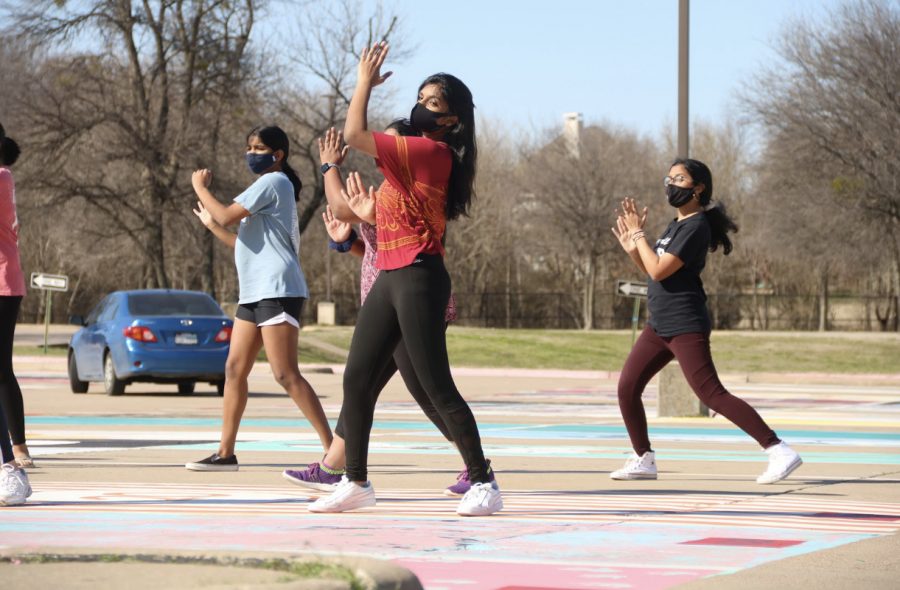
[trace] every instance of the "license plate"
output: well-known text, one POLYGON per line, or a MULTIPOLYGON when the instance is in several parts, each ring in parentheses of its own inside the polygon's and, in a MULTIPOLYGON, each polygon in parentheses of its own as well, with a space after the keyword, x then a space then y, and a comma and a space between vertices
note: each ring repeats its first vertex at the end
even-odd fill
POLYGON ((175 338, 175 345, 196 345, 198 342, 198 338, 196 333, 176 333, 175 338))

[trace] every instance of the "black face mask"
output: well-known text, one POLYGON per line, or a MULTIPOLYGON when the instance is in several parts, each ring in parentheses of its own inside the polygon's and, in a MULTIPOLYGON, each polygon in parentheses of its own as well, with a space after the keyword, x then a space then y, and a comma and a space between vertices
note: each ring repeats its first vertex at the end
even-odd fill
POLYGON ((422 132, 430 133, 438 130, 445 126, 437 122, 439 118, 451 116, 451 113, 442 113, 431 111, 418 102, 413 108, 410 114, 410 121, 413 127, 422 132))
POLYGON ((670 205, 677 208, 687 204, 693 196, 696 187, 682 188, 670 183, 666 188, 667 197, 670 205))

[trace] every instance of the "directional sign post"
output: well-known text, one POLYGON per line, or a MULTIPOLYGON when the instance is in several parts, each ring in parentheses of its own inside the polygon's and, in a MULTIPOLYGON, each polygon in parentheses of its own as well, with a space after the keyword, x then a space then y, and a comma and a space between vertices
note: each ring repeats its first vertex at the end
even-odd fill
POLYGON ((646 282, 637 281, 617 280, 617 287, 616 291, 617 295, 632 297, 634 300, 634 304, 632 318, 632 347, 636 338, 636 331, 640 312, 641 300, 647 298, 648 287, 646 282))
POLYGON ((49 325, 51 317, 52 307, 52 300, 51 296, 53 291, 68 291, 68 277, 63 275, 55 275, 40 273, 31 273, 30 286, 37 289, 44 290, 46 294, 45 311, 44 355, 48 353, 48 345, 49 325))

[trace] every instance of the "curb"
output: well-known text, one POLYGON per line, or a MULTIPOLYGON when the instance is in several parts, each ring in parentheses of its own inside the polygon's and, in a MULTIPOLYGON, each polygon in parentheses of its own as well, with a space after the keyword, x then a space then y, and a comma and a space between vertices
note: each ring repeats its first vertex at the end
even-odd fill
MULTIPOLYGON (((181 551, 169 554, 134 551, 89 552, 79 549, 54 548, 19 552, 7 549, 0 552, 0 568, 4 565, 102 564, 107 577, 111 577, 117 565, 143 565, 151 570, 159 566, 199 565, 238 568, 271 572, 282 572, 286 575, 297 575, 297 587, 326 590, 423 590, 421 583, 411 571, 392 562, 363 556, 351 555, 336 556, 311 553, 281 554, 240 552, 214 555, 201 552, 181 551)), ((197 588, 202 587, 202 581, 197 581, 197 588)), ((97 572, 88 572, 88 576, 95 576, 97 572)))
MULTIPOLYGON (((828 373, 824 372, 790 373, 750 372, 752 373, 720 373, 720 377, 725 384, 734 383, 770 383, 821 385, 837 385, 900 386, 900 373, 828 373)), ((451 366, 452 375, 465 377, 534 378, 599 380, 619 380, 620 371, 543 369, 480 367, 465 367, 451 366)), ((305 373, 344 375, 345 364, 301 364, 300 370, 305 373)), ((64 357, 25 356, 16 355, 15 360, 24 363, 64 363, 64 357)), ((263 368, 268 371, 269 367, 267 362, 257 361, 254 368, 263 368)), ((68 378, 67 373, 61 372, 52 376, 64 379, 68 378)), ((22 369, 22 375, 27 377, 28 369, 22 369)))

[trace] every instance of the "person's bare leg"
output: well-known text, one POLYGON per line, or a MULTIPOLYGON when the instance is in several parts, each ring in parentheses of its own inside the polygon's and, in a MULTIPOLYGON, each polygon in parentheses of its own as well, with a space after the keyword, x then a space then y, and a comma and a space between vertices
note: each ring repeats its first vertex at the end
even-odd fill
POLYGON ((332 443, 332 432, 323 408, 314 390, 300 372, 298 364, 298 328, 286 322, 280 324, 261 327, 262 339, 274 378, 285 390, 318 434, 324 450, 328 451, 332 443))
POLYGON ((345 443, 344 439, 335 433, 332 442, 323 460, 327 468, 334 470, 343 470, 346 466, 345 443))
POLYGON ((228 357, 226 364, 226 376, 224 389, 222 433, 218 453, 220 457, 227 458, 233 455, 240 422, 246 407, 248 395, 248 378, 263 342, 260 330, 254 323, 235 318, 228 357))
POLYGON ((13 447, 14 453, 17 459, 21 457, 29 457, 30 453, 26 442, 21 444, 14 444, 13 447))

